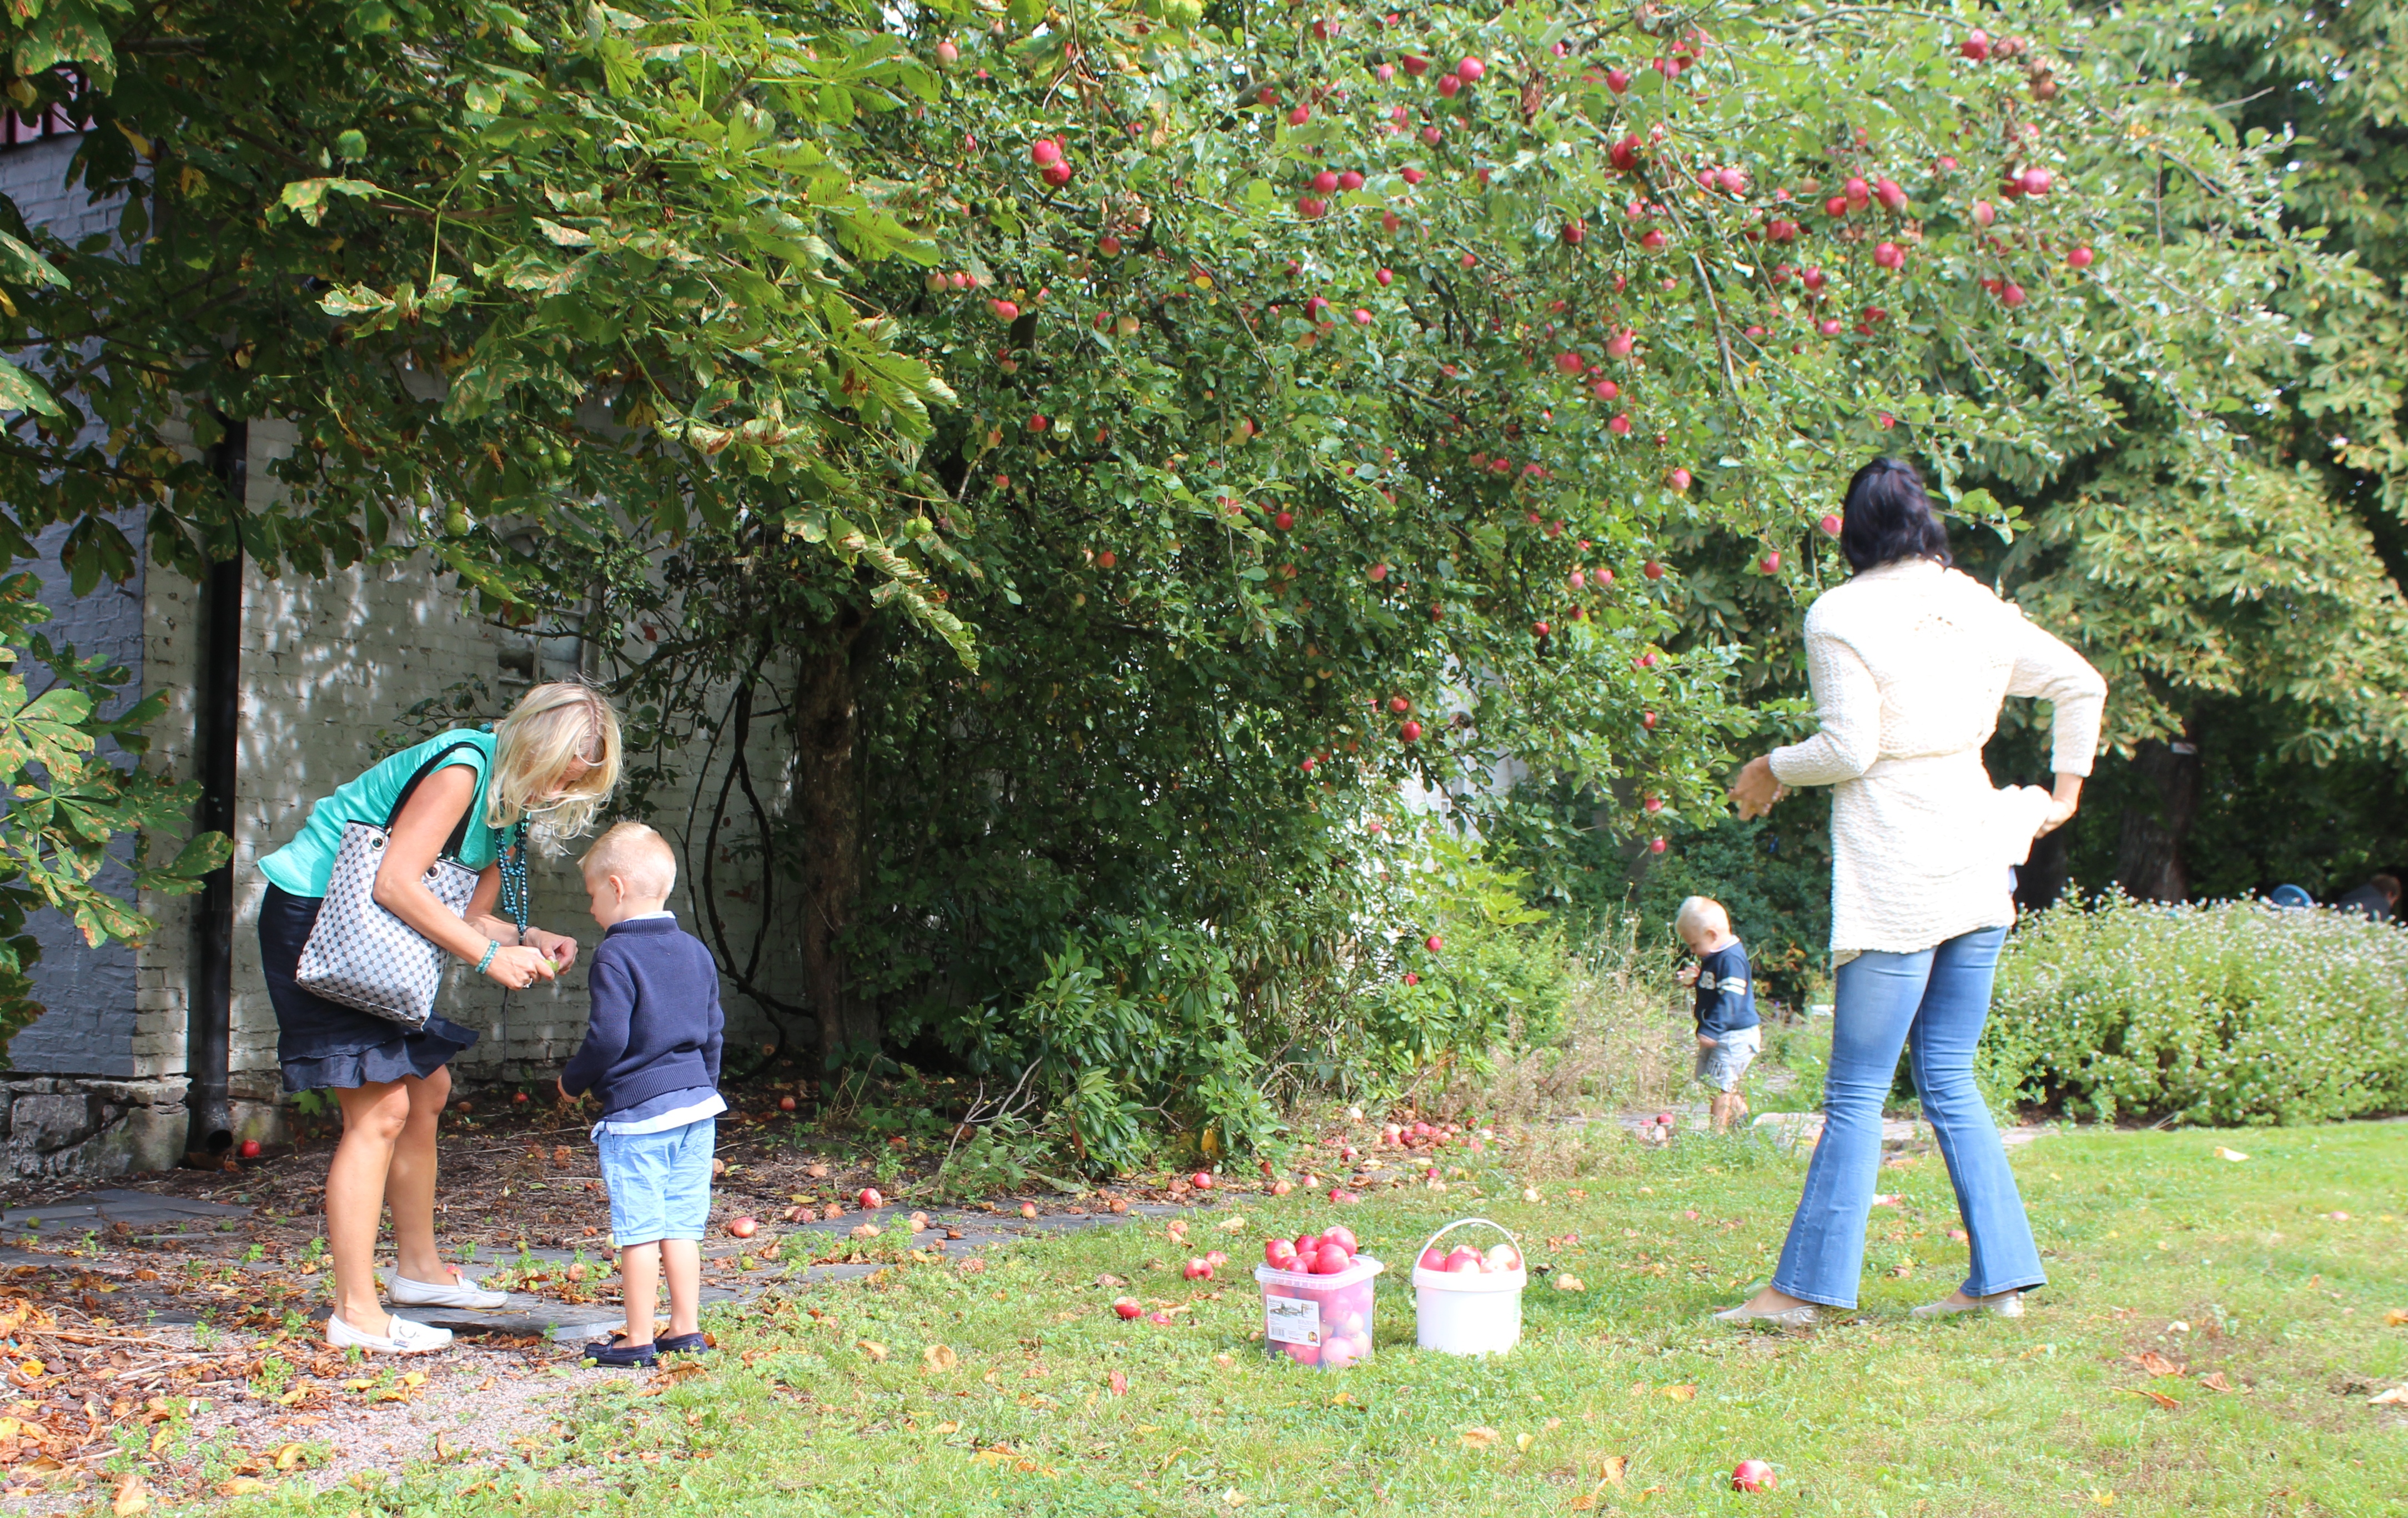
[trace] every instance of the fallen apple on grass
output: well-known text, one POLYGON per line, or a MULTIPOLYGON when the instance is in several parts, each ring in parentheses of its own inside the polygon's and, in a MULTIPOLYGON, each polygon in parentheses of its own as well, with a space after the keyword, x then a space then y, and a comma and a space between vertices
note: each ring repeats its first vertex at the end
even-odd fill
POLYGON ((1124 1320, 1135 1320, 1143 1315, 1143 1307, 1135 1298, 1125 1296, 1115 1299, 1111 1305, 1117 1315, 1124 1320))
POLYGON ((1206 1260, 1199 1258, 1188 1260, 1182 1268, 1182 1278, 1189 1281, 1208 1281, 1213 1278, 1213 1267, 1206 1260))
POLYGON ((1751 1493, 1776 1490, 1778 1482, 1771 1467, 1761 1459, 1742 1459, 1733 1469, 1730 1479, 1732 1489, 1751 1493))

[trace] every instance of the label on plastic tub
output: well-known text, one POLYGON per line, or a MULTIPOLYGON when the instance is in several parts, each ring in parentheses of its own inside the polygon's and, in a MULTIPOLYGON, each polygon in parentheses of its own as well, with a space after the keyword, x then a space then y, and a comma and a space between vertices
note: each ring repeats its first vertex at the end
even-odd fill
POLYGON ((1319 1301, 1305 1297, 1267 1296, 1265 1300, 1266 1339, 1274 1342, 1317 1345, 1322 1342, 1319 1301))

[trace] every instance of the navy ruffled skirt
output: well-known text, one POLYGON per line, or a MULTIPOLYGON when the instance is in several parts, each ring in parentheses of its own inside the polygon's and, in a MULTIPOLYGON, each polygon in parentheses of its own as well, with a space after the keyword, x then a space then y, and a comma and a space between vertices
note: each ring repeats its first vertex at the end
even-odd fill
POLYGON ((480 1034, 433 1015, 419 1032, 309 993, 294 981, 298 962, 323 899, 296 896, 270 884, 260 916, 259 932, 269 997, 280 1024, 279 1053, 284 1090, 346 1089, 430 1076, 477 1041, 480 1034))

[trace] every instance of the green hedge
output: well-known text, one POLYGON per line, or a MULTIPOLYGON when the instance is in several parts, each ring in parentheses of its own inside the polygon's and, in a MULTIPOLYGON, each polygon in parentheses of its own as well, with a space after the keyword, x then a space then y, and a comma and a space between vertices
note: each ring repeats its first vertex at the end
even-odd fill
POLYGON ((2139 1116, 2210 1124, 2294 1124, 2408 1110, 2408 1042, 2400 1024, 2408 1010, 2408 930, 2323 909, 2281 911, 2253 900, 2167 907, 2111 895, 2086 902, 2070 901, 2025 919, 2005 946, 1983 1051, 1983 1073, 1992 1091, 2101 1120, 2139 1116))

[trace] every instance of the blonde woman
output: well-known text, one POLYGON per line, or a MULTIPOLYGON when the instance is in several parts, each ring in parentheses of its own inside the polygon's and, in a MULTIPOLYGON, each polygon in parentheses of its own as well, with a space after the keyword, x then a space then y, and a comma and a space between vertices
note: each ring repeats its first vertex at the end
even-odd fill
POLYGON ((333 1090, 343 1117, 342 1136, 329 1168, 325 1210, 337 1298, 325 1333, 331 1346, 398 1354, 444 1349, 452 1334, 388 1312, 380 1298, 374 1256, 382 1210, 391 1205, 397 1260, 390 1296, 394 1306, 487 1308, 503 1306, 505 1294, 484 1291, 439 1257, 434 1232, 437 1124, 452 1087, 447 1065, 479 1036, 437 1015, 417 1032, 316 995, 295 984, 295 967, 319 913, 346 824, 394 821, 374 891, 377 902, 428 939, 505 988, 523 989, 570 967, 579 949, 574 938, 525 926, 525 865, 530 830, 548 846, 583 831, 615 788, 621 766, 619 719, 606 698, 580 684, 552 683, 534 687, 498 724, 452 730, 381 761, 316 805, 298 837, 258 863, 269 885, 259 925, 265 974, 278 1022, 284 1090, 333 1090), (421 881, 439 854, 481 872, 466 915, 453 915, 421 881))

